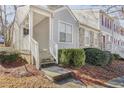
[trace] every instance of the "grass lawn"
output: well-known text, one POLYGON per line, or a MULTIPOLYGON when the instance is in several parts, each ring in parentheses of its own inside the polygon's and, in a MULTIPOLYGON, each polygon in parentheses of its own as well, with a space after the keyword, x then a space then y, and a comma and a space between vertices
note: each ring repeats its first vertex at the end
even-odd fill
POLYGON ((99 84, 107 82, 107 81, 112 79, 115 78, 122 76, 124 76, 124 61, 118 60, 114 61, 113 62, 110 66, 101 67, 97 66, 95 66, 87 64, 80 69, 75 69, 73 70, 76 74, 77 77, 87 85, 93 84, 95 83, 99 84))
POLYGON ((35 66, 27 64, 21 59, 19 59, 15 62, 9 62, 2 64, 0 64, 0 87, 3 88, 3 87, 10 88, 35 88, 46 87, 44 88, 48 87, 46 88, 53 87, 57 87, 57 85, 47 79, 44 75, 44 73, 36 69, 35 66))

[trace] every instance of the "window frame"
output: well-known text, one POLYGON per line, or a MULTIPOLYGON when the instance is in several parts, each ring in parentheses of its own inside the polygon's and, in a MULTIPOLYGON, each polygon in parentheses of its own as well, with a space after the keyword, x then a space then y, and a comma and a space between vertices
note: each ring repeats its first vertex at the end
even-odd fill
POLYGON ((73 25, 70 23, 60 20, 58 20, 58 43, 69 44, 73 44, 73 25), (72 37, 72 41, 70 42, 64 41, 66 42, 60 42, 60 23, 62 23, 66 25, 71 25, 72 29, 71 31, 72 37))
POLYGON ((23 36, 28 36, 29 34, 29 28, 25 27, 23 27, 23 36), (26 32, 26 34, 24 30, 28 30, 26 32))
POLYGON ((91 31, 87 30, 85 30, 85 32, 84 39, 85 37, 84 42, 85 46, 88 47, 90 46, 90 39, 91 39, 90 34, 91 31), (89 40, 89 42, 87 42, 86 38, 88 38, 89 40), (88 36, 86 34, 87 32, 88 36))

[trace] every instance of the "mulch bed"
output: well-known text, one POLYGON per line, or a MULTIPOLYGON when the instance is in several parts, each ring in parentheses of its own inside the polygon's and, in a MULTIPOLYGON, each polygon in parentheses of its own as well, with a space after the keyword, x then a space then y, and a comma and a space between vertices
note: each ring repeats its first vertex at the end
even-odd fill
POLYGON ((9 62, 1 63, 0 66, 0 87, 13 88, 21 88, 19 87, 27 88, 31 88, 36 87, 34 88, 45 87, 57 87, 57 85, 50 81, 45 77, 44 73, 36 69, 36 67, 32 65, 28 64, 27 63, 26 61, 21 58, 18 58, 18 60, 14 62, 9 62))
POLYGON ((87 85, 94 83, 101 84, 106 82, 114 78, 121 77, 119 76, 124 76, 124 61, 118 60, 114 61, 113 62, 110 66, 101 67, 97 66, 95 66, 87 64, 80 69, 75 69, 73 70, 77 77, 87 85))

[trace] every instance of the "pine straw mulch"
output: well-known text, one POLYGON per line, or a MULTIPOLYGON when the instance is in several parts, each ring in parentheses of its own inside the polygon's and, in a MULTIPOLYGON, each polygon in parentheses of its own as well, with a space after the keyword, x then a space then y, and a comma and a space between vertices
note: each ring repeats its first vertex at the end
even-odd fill
POLYGON ((119 77, 124 76, 124 61, 120 60, 115 60, 117 61, 113 61, 113 63, 109 66, 102 67, 96 66, 91 65, 87 64, 80 69, 75 69, 73 70, 77 78, 81 80, 81 81, 87 85, 91 85, 95 83, 97 84, 104 85, 104 83, 114 78, 115 78, 119 77))
POLYGON ((10 88, 23 88, 21 87, 26 88, 44 88, 42 87, 46 88, 57 87, 57 85, 50 81, 45 77, 44 73, 36 69, 35 66, 28 64, 23 59, 19 58, 16 62, 6 62, 2 64, 0 64, 0 87, 3 88, 3 87, 10 88))

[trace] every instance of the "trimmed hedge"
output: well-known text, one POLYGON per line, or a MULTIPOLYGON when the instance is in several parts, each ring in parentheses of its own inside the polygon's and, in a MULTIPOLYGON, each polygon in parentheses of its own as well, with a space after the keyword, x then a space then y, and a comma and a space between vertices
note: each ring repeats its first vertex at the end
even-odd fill
POLYGON ((104 52, 106 57, 105 58, 105 62, 107 62, 107 65, 111 65, 113 60, 114 60, 114 58, 112 54, 110 53, 112 52, 106 51, 102 51, 104 52))
POLYGON ((117 60, 121 58, 119 54, 112 54, 114 59, 117 60))
POLYGON ((58 55, 59 57, 58 56, 59 60, 58 58, 59 64, 62 64, 63 66, 67 66, 80 67, 84 65, 85 63, 85 53, 83 49, 59 49, 58 55))
POLYGON ((84 51, 85 49, 86 59, 86 63, 87 63, 98 66, 104 66, 112 63, 112 58, 113 60, 111 53, 107 51, 103 51, 99 49, 95 48, 85 48, 84 51))

